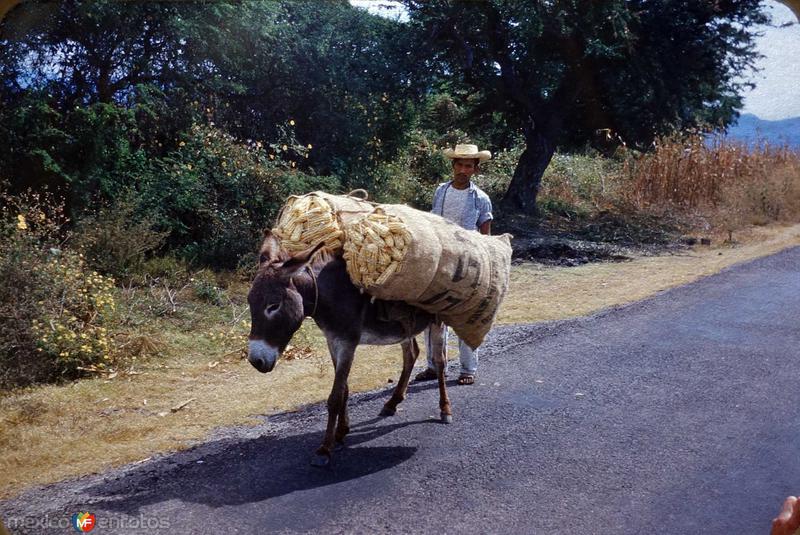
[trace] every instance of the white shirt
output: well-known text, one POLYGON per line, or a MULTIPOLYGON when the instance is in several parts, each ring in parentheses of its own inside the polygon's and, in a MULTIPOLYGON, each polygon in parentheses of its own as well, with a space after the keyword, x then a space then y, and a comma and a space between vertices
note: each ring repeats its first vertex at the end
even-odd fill
POLYGON ((469 193, 469 189, 465 188, 460 190, 453 187, 447 189, 444 200, 442 216, 447 219, 458 224, 463 220, 464 214, 464 209, 467 203, 469 193))

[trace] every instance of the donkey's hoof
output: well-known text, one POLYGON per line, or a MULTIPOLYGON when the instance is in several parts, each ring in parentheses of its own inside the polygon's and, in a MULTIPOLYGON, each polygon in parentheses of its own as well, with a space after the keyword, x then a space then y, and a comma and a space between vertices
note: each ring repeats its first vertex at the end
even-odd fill
POLYGON ((441 413, 441 422, 446 424, 450 424, 453 422, 453 418, 452 414, 449 414, 441 413))
POLYGON ((311 465, 315 467, 321 468, 325 468, 331 466, 331 458, 330 454, 315 453, 311 460, 311 465))
POLYGON ((387 406, 384 406, 380 412, 379 416, 383 417, 387 417, 394 416, 396 413, 396 409, 391 408, 387 406))

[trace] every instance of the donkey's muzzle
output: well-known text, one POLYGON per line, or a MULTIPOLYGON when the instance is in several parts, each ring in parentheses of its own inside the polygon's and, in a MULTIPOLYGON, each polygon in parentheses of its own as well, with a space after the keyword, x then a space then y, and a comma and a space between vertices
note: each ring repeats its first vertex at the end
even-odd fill
POLYGON ((248 346, 248 361, 259 371, 263 373, 270 372, 276 364, 279 353, 278 349, 271 346, 260 340, 250 340, 248 346))

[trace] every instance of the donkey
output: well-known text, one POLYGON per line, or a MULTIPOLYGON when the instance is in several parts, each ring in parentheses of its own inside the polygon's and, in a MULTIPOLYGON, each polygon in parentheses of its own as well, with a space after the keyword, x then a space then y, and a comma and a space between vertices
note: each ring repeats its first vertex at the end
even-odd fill
POLYGON ((312 459, 313 466, 330 465, 334 443, 342 444, 349 431, 347 401, 349 393, 348 379, 356 348, 359 344, 382 345, 401 343, 403 363, 402 373, 393 394, 382 408, 381 416, 395 415, 397 405, 404 400, 411 373, 419 352, 415 336, 431 325, 431 339, 434 362, 438 377, 440 415, 443 423, 452 423, 452 412, 445 384, 443 336, 444 324, 431 314, 402 303, 378 301, 363 293, 352 283, 342 257, 320 250, 322 243, 298 253, 290 254, 281 247, 279 239, 267 230, 260 252, 259 267, 248 295, 251 320, 248 349, 248 360, 259 372, 268 373, 275 367, 277 360, 306 317, 312 317, 325 335, 335 372, 332 389, 327 401, 328 413, 327 426, 323 441, 312 459), (387 306, 404 307, 411 312, 409 321, 381 320, 378 313, 387 306))

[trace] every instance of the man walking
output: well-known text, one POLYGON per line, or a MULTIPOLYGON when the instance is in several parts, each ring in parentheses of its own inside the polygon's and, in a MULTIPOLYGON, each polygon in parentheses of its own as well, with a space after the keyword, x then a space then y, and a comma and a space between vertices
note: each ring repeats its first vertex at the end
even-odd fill
MULTIPOLYGON (((489 235, 492 217, 492 206, 488 195, 472 182, 471 178, 479 169, 480 162, 491 158, 491 153, 485 150, 479 151, 477 145, 459 144, 454 149, 446 148, 443 155, 452 160, 453 179, 439 185, 434 194, 432 212, 460 225, 467 230, 477 231, 489 235)), ((466 343, 459 339, 459 353, 461 368, 458 380, 459 385, 474 384, 478 363, 477 349, 473 351, 466 343)), ((427 353, 427 368, 418 374, 414 379, 421 381, 437 379, 436 372, 433 364, 429 328, 425 334, 427 353)), ((444 337, 445 357, 447 344, 447 330, 445 329, 444 337)))

